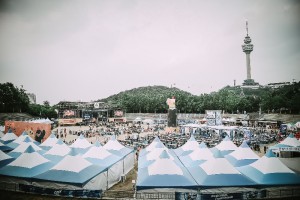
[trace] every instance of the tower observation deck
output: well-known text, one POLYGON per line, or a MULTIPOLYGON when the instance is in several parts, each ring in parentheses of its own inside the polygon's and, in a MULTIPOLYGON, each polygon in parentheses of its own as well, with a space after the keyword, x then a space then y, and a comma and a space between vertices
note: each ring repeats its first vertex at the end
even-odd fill
POLYGON ((248 34, 248 23, 246 20, 246 30, 247 34, 244 40, 244 44, 242 46, 243 51, 246 55, 246 59, 247 75, 247 79, 243 81, 245 82, 242 84, 245 86, 251 86, 260 85, 257 83, 252 79, 251 78, 251 71, 250 58, 250 54, 253 50, 253 44, 251 44, 251 39, 249 35, 248 34))

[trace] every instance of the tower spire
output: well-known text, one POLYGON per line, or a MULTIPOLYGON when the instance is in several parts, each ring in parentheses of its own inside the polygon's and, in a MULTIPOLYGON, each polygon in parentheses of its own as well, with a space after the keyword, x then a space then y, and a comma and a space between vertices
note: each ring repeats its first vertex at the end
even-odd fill
POLYGON ((248 21, 246 19, 246 27, 247 37, 248 35, 248 21))

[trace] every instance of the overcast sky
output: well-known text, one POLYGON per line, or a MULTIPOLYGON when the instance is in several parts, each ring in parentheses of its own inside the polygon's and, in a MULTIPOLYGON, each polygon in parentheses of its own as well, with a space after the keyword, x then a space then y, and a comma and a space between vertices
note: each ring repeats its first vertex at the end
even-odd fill
POLYGON ((122 91, 144 86, 162 85, 170 87, 172 84, 176 87, 196 95, 216 91, 227 85, 233 85, 235 79, 239 86, 246 77, 246 58, 241 46, 246 35, 245 20, 249 22, 249 34, 255 47, 251 55, 252 78, 263 85, 272 82, 299 80, 300 70, 300 1, 262 0, 245 1, 241 0, 216 1, 188 0, 125 0, 121 1, 113 0, 75 0, 71 1, 63 0, 10 0, 6 1, 0 0, 0 83, 11 82, 18 87, 22 85, 28 92, 36 94, 38 104, 46 100, 52 105, 62 100, 78 101, 76 100, 89 101, 104 98, 122 91))

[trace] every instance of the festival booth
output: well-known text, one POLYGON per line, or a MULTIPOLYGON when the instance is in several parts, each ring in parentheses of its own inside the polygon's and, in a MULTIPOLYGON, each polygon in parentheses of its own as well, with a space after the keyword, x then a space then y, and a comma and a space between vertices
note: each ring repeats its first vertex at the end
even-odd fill
POLYGON ((270 148, 284 164, 290 168, 295 171, 300 172, 300 141, 298 140, 294 137, 294 134, 290 134, 289 136, 279 143, 271 147, 270 148))
POLYGON ((268 150, 265 155, 258 160, 249 165, 238 167, 237 168, 240 172, 258 184, 262 186, 276 186, 281 185, 279 186, 292 185, 299 185, 300 183, 300 176, 290 169, 279 160, 271 150, 268 150))
POLYGON ((145 191, 149 192, 154 191, 176 192, 183 191, 193 191, 197 188, 197 184, 191 175, 178 159, 170 154, 165 150, 164 150, 154 162, 147 166, 143 168, 139 168, 138 172, 137 179, 136 187, 137 191, 145 191))
POLYGON ((238 149, 227 155, 225 155, 225 157, 234 167, 238 167, 247 165, 252 163, 258 160, 259 158, 259 156, 255 153, 252 150, 249 146, 248 146, 246 141, 242 141, 244 142, 238 147, 238 149))
POLYGON ((156 135, 154 139, 146 148, 140 150, 139 155, 140 156, 147 154, 149 152, 154 149, 157 143, 162 143, 158 137, 156 135))

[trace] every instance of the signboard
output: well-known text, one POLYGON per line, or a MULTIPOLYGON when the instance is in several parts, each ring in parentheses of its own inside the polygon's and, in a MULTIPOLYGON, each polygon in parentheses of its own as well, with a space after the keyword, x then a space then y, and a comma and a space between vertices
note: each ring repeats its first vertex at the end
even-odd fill
POLYGON ((222 125, 222 121, 221 110, 206 110, 206 118, 207 122, 206 122, 208 126, 215 126, 222 125))
POLYGON ((33 193, 45 195, 61 196, 74 197, 94 198, 101 198, 102 194, 102 190, 74 190, 58 189, 39 187, 31 185, 19 184, 19 189, 20 191, 33 193))
POLYGON ((63 117, 68 117, 75 116, 75 112, 72 110, 64 110, 63 115, 63 117))
POLYGON ((279 147, 279 151, 283 151, 292 152, 290 151, 296 152, 300 152, 300 147, 279 147))
POLYGON ((51 126, 50 124, 42 123, 37 123, 21 121, 5 121, 5 132, 8 132, 9 128, 10 129, 18 136, 19 136, 25 131, 31 138, 40 143, 41 143, 46 140, 51 133, 51 126))
POLYGON ((114 117, 123 117, 123 111, 121 110, 115 110, 114 113, 114 117))

